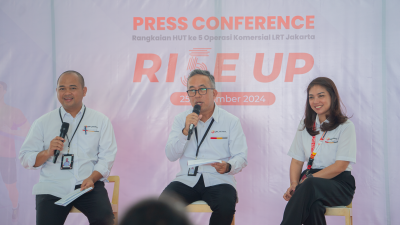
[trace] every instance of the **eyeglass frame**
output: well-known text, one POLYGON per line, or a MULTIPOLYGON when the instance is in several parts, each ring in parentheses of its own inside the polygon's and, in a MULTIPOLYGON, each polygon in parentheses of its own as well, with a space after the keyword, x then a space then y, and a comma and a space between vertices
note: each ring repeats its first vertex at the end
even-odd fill
POLYGON ((200 95, 206 95, 207 94, 207 90, 210 89, 214 90, 216 88, 201 88, 197 89, 198 90, 194 89, 188 90, 186 91, 189 97, 195 97, 198 92, 199 94, 200 95), (201 89, 206 89, 206 93, 204 94, 200 94, 199 90, 201 89), (189 91, 193 91, 191 92, 195 91, 195 94, 192 96, 189 95, 189 91))

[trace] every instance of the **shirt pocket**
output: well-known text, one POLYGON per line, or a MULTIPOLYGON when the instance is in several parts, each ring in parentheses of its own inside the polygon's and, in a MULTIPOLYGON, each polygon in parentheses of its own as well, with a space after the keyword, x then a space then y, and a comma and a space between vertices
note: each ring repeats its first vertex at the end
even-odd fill
POLYGON ((338 138, 335 137, 331 138, 326 138, 323 142, 320 150, 318 150, 317 156, 318 154, 319 155, 318 164, 324 168, 329 166, 335 163, 336 159, 336 155, 338 148, 338 138))
POLYGON ((230 157, 229 146, 229 134, 227 133, 222 133, 220 134, 214 134, 210 135, 209 139, 210 147, 214 150, 213 153, 219 158, 225 158, 230 157))
POLYGON ((79 143, 78 142, 79 148, 78 155, 87 158, 91 160, 97 159, 98 149, 99 148, 100 134, 99 129, 95 126, 84 126, 81 130, 80 132, 79 143))

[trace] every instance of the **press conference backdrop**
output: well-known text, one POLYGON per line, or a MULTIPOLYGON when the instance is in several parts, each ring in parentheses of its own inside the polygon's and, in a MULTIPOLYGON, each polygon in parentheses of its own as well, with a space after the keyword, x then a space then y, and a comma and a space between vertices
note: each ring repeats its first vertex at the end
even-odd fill
MULTIPOLYGON (((307 96, 306 89, 311 80, 320 76, 329 77, 335 82, 347 111, 356 128, 357 138, 357 161, 352 172, 355 177, 357 187, 353 202, 354 224, 400 224, 398 160, 397 137, 400 84, 398 9, 400 5, 396 0, 378 1, 272 1, 268 0, 228 1, 166 1, 158 0, 136 1, 13 1, 1 0, 0 5, 0 80, 8 85, 3 100, 29 124, 42 115, 60 106, 56 98, 56 80, 64 70, 76 70, 84 75, 88 91, 83 103, 109 116, 112 122, 119 148, 111 174, 121 176, 120 199, 121 214, 134 202, 146 196, 158 196, 179 170, 179 163, 167 161, 164 149, 174 116, 191 107, 185 94, 188 73, 195 68, 206 69, 214 74, 219 95, 216 101, 219 106, 240 118, 248 144, 248 166, 236 176, 239 199, 236 209, 236 224, 279 224, 286 204, 282 196, 288 187, 290 158, 287 153, 303 114, 307 96)), ((9 167, 2 167, 0 186, 0 216, 5 224, 32 224, 35 220, 35 198, 31 194, 33 185, 38 182, 40 172, 23 169, 17 159, 17 169, 14 174, 9 167), (18 219, 12 219, 12 201, 20 203, 18 219), (9 192, 7 179, 14 178, 18 192, 9 192)), ((2 116, 0 133, 3 137, 0 150, 3 158, 15 158, 24 139, 6 132, 15 123, 13 116, 2 116)), ((66 224, 89 224, 83 215, 75 214, 68 217, 66 224)), ((207 224, 210 214, 191 214, 195 224, 207 224)), ((344 223, 344 218, 327 218, 330 224, 344 223)))

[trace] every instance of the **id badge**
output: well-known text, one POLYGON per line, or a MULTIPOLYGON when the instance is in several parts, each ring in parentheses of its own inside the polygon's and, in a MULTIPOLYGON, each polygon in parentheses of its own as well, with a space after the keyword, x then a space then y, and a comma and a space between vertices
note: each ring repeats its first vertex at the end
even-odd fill
POLYGON ((63 170, 68 170, 73 169, 73 165, 74 155, 72 154, 65 154, 62 156, 61 165, 60 169, 63 170))
POLYGON ((190 167, 188 171, 188 176, 196 176, 197 175, 198 167, 198 166, 194 167, 190 167))

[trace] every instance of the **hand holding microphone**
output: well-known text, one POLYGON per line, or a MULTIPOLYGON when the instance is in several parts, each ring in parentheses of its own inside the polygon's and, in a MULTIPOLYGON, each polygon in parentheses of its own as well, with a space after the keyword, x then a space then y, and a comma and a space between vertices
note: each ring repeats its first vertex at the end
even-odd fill
POLYGON ((48 153, 50 156, 54 155, 53 163, 56 163, 58 157, 60 152, 63 148, 65 139, 64 139, 68 131, 69 127, 69 123, 63 122, 60 132, 60 136, 55 137, 50 143, 49 150, 48 148, 48 153))
POLYGON ((186 118, 185 127, 183 131, 183 134, 188 136, 188 139, 186 140, 190 140, 190 138, 193 132, 193 129, 197 126, 198 122, 202 117, 203 116, 198 114, 200 114, 201 106, 199 105, 195 105, 193 109, 193 113, 189 114, 186 118))

